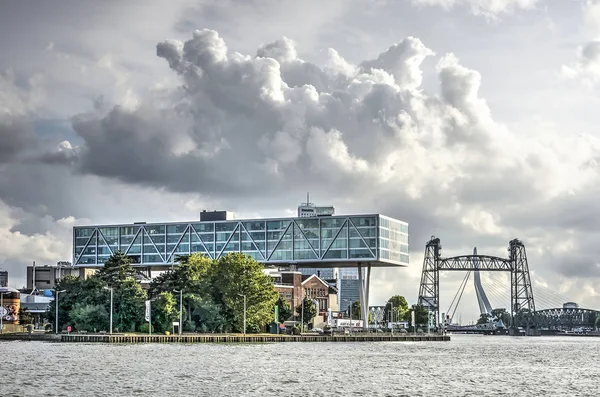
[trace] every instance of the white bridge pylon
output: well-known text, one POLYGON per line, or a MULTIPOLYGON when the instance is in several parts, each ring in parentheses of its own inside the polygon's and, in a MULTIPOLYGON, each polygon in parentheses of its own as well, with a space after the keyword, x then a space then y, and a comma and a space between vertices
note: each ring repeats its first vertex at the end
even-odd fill
POLYGON ((480 311, 480 314, 486 314, 491 315, 492 309, 491 305, 481 283, 479 268, 479 261, 477 255, 477 249, 478 248, 474 247, 473 254, 473 266, 476 270, 473 271, 474 277, 474 286, 480 311))

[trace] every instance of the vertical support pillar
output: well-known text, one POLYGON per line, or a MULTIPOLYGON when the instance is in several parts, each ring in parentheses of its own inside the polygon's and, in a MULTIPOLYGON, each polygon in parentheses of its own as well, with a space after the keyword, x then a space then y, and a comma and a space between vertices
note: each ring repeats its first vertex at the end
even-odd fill
POLYGON ((364 286, 362 272, 362 267, 360 263, 358 263, 357 266, 358 271, 359 289, 360 314, 361 313, 362 315, 364 304, 364 286))
POLYGON ((371 266, 370 262, 367 266, 366 283, 366 294, 365 299, 366 303, 365 304, 367 316, 367 322, 368 320, 369 307, 370 287, 371 267, 371 266))

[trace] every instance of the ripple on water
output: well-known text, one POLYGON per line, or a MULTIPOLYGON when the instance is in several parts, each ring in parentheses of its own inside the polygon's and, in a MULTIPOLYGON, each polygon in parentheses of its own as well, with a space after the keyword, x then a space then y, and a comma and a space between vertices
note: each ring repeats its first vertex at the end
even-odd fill
POLYGON ((55 344, 39 342, 0 342, 1 366, 0 396, 78 396, 152 395, 171 396, 292 396, 301 395, 320 396, 343 395, 378 396, 463 396, 554 395, 589 396, 591 390, 597 390, 600 373, 600 338, 541 337, 522 338, 455 335, 451 342, 336 343, 297 343, 236 345, 232 344, 152 345, 55 344))

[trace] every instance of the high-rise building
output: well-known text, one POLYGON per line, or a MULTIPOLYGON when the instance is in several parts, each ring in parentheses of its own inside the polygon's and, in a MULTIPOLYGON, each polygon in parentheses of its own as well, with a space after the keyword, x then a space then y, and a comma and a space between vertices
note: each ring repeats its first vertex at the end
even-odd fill
POLYGON ((307 194, 307 199, 306 203, 301 203, 298 207, 298 217, 301 218, 319 217, 326 216, 331 216, 335 215, 335 208, 332 206, 317 206, 313 203, 310 202, 309 194, 307 194))
POLYGON ((0 287, 8 287, 8 271, 4 270, 0 270, 0 287))

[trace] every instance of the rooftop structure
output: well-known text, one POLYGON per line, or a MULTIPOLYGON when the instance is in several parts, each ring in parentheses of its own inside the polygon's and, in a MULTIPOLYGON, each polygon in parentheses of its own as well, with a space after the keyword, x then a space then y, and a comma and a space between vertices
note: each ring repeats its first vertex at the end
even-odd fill
POLYGON ((307 201, 298 206, 298 217, 301 218, 319 217, 324 216, 331 216, 335 215, 335 208, 332 206, 317 206, 313 203, 310 202, 309 194, 307 194, 307 201))
POLYGON ((292 264, 298 267, 356 267, 358 263, 378 267, 407 266, 409 262, 408 247, 408 224, 379 214, 366 215, 337 216, 306 218, 286 218, 208 221, 173 223, 136 223, 130 224, 77 226, 73 228, 73 262, 75 266, 88 267, 102 266, 112 253, 120 249, 132 258, 135 266, 154 267, 165 267, 176 261, 176 256, 200 253, 216 259, 230 252, 244 252, 263 264, 292 264))

